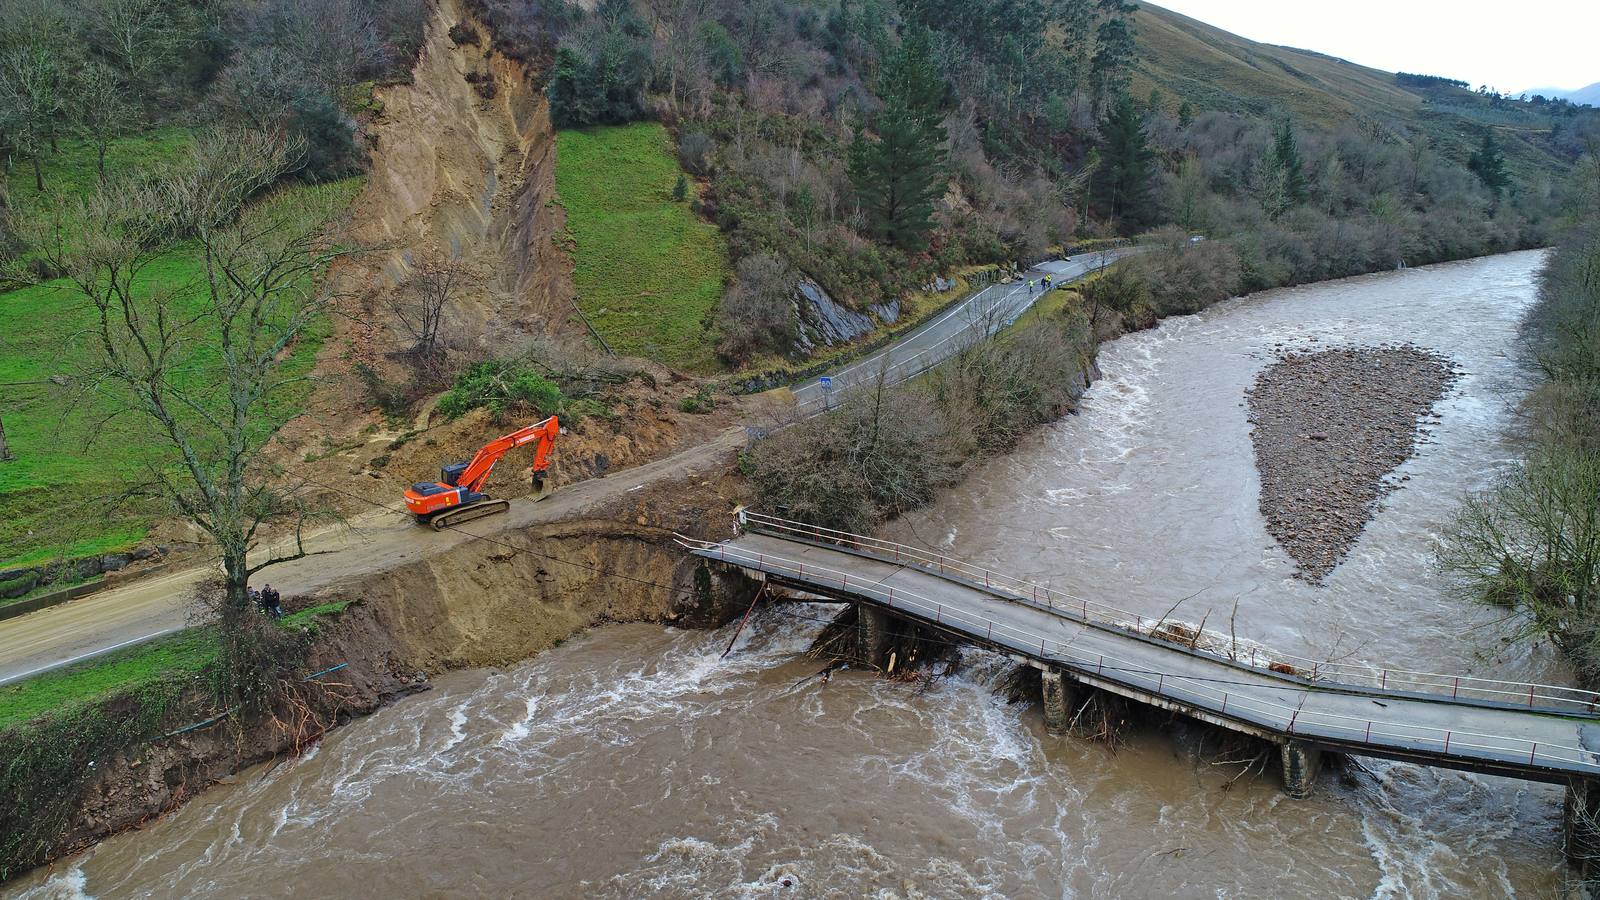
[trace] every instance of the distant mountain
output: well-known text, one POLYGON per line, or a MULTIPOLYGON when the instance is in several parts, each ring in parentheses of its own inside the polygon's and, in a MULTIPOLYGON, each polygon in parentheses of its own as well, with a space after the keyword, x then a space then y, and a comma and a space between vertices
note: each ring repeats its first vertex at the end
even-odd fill
MULTIPOLYGON (((1414 75, 1407 77, 1357 64, 1324 53, 1253 41, 1156 5, 1161 0, 1143 0, 1135 16, 1137 53, 1130 87, 1134 96, 1144 98, 1157 89, 1171 107, 1187 100, 1195 110, 1221 110, 1274 119, 1289 115, 1298 126, 1334 130, 1350 122, 1368 122, 1399 134, 1420 133, 1447 156, 1462 163, 1478 148, 1484 127, 1494 127, 1514 167, 1562 171, 1571 160, 1551 147, 1547 112, 1481 95, 1449 79, 1414 75)), ((1575 102, 1600 106, 1599 85, 1571 93, 1575 102)))
POLYGON ((1576 104, 1600 107, 1600 81, 1586 87, 1571 91, 1566 91, 1553 88, 1538 88, 1525 91, 1529 96, 1540 95, 1553 99, 1566 99, 1576 104))

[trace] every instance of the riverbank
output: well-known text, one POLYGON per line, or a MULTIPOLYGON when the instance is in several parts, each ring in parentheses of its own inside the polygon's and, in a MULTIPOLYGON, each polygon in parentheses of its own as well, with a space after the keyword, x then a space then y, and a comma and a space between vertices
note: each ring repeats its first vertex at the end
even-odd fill
POLYGON ((1258 375, 1248 394, 1254 456, 1261 482, 1258 505, 1268 531, 1298 564, 1300 577, 1320 584, 1342 560, 1376 511, 1380 499, 1395 487, 1387 477, 1413 453, 1426 432, 1420 428, 1458 375, 1449 360, 1437 353, 1409 345, 1385 347, 1350 347, 1284 352, 1258 375))
POLYGON ((692 628, 719 626, 748 603, 750 588, 735 577, 709 571, 678 551, 672 533, 707 535, 742 498, 739 485, 728 477, 698 478, 654 485, 568 521, 508 531, 460 546, 446 557, 418 558, 290 600, 290 610, 327 610, 311 626, 310 648, 287 679, 290 688, 267 716, 241 720, 214 705, 200 665, 174 678, 156 678, 87 706, 63 709, 0 732, 0 754, 18 763, 6 769, 0 791, 12 799, 0 814, 0 880, 73 853, 121 831, 141 827, 249 766, 305 751, 332 729, 428 687, 442 672, 515 664, 599 624, 645 622, 692 628))

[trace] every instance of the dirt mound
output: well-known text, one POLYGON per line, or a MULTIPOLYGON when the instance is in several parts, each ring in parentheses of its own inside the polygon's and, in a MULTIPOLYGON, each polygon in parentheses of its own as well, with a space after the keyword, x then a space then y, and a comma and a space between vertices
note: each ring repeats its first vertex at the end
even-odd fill
POLYGON ((1262 482, 1259 505, 1268 530, 1298 563, 1300 576, 1319 583, 1336 567, 1376 510, 1377 501, 1393 487, 1384 478, 1413 453, 1420 422, 1457 376, 1449 361, 1436 353, 1412 346, 1334 349, 1284 355, 1260 373, 1248 396, 1255 458, 1262 482))

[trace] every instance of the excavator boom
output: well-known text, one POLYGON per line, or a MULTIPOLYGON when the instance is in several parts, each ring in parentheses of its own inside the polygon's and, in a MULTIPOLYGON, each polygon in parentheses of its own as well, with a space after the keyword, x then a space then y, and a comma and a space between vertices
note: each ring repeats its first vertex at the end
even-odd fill
POLYGON ((509 509, 509 501, 492 499, 482 492, 496 463, 510 450, 537 441, 532 471, 535 488, 542 490, 552 451, 560 429, 557 417, 551 417, 495 439, 480 449, 470 461, 443 465, 439 483, 415 483, 405 493, 406 507, 420 522, 429 523, 436 529, 509 509))

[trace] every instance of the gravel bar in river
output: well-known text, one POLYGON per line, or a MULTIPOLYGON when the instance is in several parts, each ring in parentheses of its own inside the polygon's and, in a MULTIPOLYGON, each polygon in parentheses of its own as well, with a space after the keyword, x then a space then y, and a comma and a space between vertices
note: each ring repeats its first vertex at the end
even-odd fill
POLYGON ((1384 479, 1413 453, 1420 423, 1458 375, 1449 361, 1438 354, 1410 345, 1287 352, 1260 373, 1248 395, 1255 461, 1262 481, 1259 506, 1268 530, 1298 564, 1300 577, 1318 584, 1338 565, 1374 513, 1379 499, 1393 487, 1384 479))

